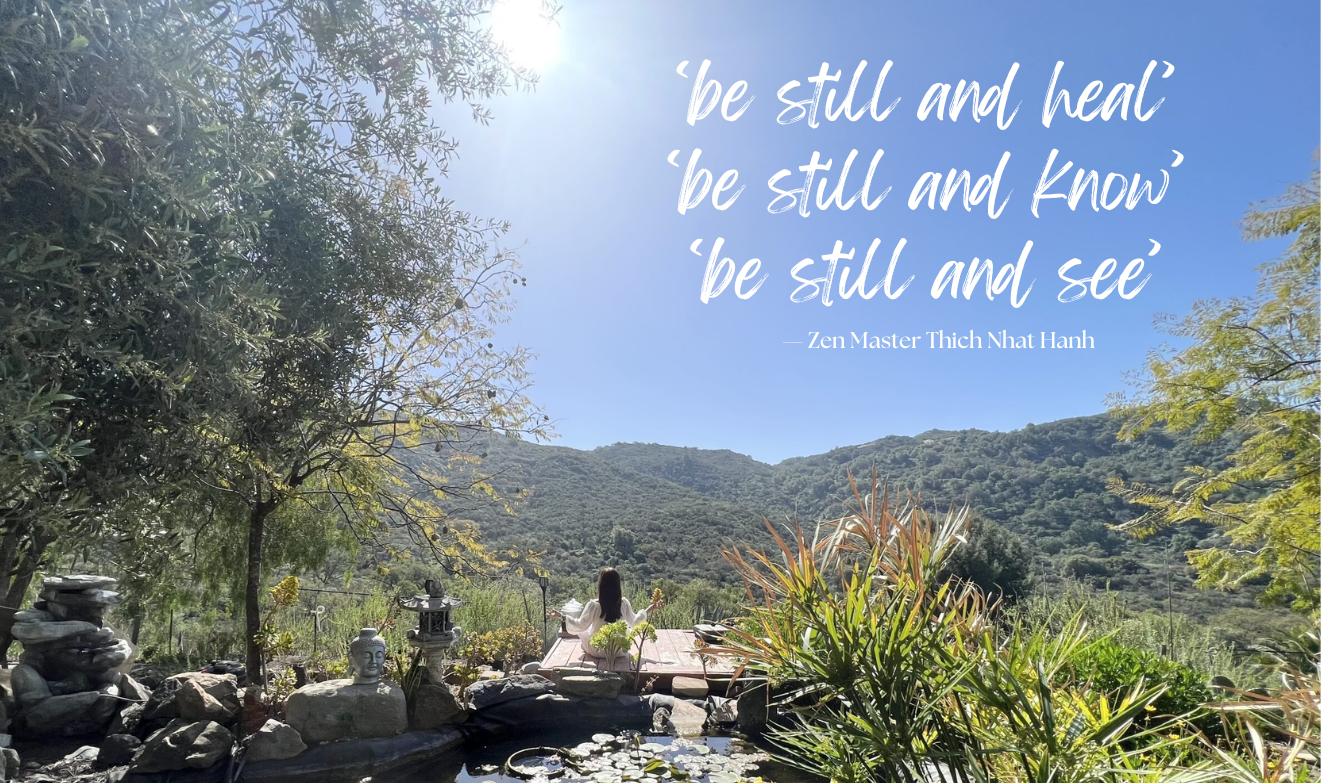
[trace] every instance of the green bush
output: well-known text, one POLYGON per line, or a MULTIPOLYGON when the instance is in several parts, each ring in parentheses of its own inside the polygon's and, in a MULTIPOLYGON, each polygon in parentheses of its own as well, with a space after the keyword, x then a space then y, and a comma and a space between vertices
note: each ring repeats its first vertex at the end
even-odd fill
MULTIPOLYGON (((1114 698, 1121 698, 1142 683, 1149 687, 1166 686, 1167 690, 1154 702, 1155 712, 1137 722, 1142 724, 1196 711, 1209 701, 1211 694, 1200 672, 1150 651, 1124 645, 1107 637, 1090 644, 1072 663, 1076 683, 1088 683, 1093 688, 1114 698)), ((1210 715, 1203 715, 1194 719, 1194 723, 1205 730, 1214 728, 1215 721, 1210 715)))

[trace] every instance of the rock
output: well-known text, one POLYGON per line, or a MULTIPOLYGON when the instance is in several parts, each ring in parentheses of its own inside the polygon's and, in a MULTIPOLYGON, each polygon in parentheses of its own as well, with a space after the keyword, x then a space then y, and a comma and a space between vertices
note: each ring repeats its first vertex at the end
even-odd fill
POLYGON ((143 663, 136 663, 128 673, 136 680, 148 689, 153 690, 159 686, 167 677, 168 673, 161 670, 159 666, 153 664, 143 663))
POLYGON ((571 675, 561 677, 557 689, 563 695, 592 698, 616 698, 623 684, 623 678, 615 674, 602 672, 590 675, 571 675))
POLYGON ((595 676, 603 671, 594 667, 580 666, 565 666, 552 668, 550 677, 552 681, 557 682, 566 676, 595 676))
POLYGON ((152 734, 144 744, 131 768, 132 772, 143 773, 191 769, 207 769, 222 759, 230 752, 234 736, 220 724, 210 721, 189 722, 176 718, 164 728, 152 734))
POLYGON ((121 597, 119 593, 113 591, 97 589, 91 589, 74 592, 43 589, 40 595, 49 604, 57 604, 68 608, 81 607, 104 607, 120 603, 121 597))
POLYGON ((86 674, 76 673, 62 680, 48 681, 47 685, 52 695, 63 695, 92 690, 90 678, 86 674))
POLYGON ((248 748, 246 760, 252 762, 287 759, 298 755, 308 748, 297 731, 290 726, 274 719, 270 719, 254 734, 248 748))
POLYGON ((87 745, 83 745, 65 756, 57 763, 66 767, 70 767, 82 763, 95 762, 99 756, 99 749, 95 746, 87 745))
POLYGON ((52 696, 51 690, 37 669, 27 664, 19 664, 11 671, 11 684, 16 704, 22 709, 30 707, 43 700, 52 696))
POLYGON ((0 750, 4 760, 4 768, 11 771, 10 777, 12 777, 12 773, 20 769, 21 765, 20 755, 17 750, 7 747, 0 750))
MULTIPOLYGON (((455 726, 434 731, 408 732, 398 736, 316 745, 294 758, 243 764, 241 780, 245 783, 326 783, 330 781, 356 781, 364 779, 383 781, 405 779, 392 771, 425 769, 458 770, 467 754, 464 749, 467 734, 455 726)), ((415 774, 406 774, 407 779, 444 780, 438 774, 420 778, 415 774)), ((221 775, 209 779, 214 783, 220 783, 221 775)))
POLYGON ((540 661, 535 661, 524 664, 520 669, 521 674, 536 674, 539 672, 542 665, 540 661))
POLYGON ((96 631, 98 627, 90 623, 79 621, 58 621, 54 622, 16 622, 13 626, 11 633, 14 638, 25 645, 55 642, 77 635, 96 631))
POLYGON ((97 669, 111 669, 123 665, 133 654, 133 648, 127 640, 118 639, 110 646, 95 650, 92 659, 92 668, 97 669))
POLYGON ((685 698, 702 699, 706 697, 709 689, 705 679, 675 676, 671 684, 671 691, 676 697, 685 698))
POLYGON ((145 705, 141 703, 133 703, 123 708, 113 719, 107 730, 111 734, 128 734, 139 735, 138 728, 141 722, 145 705))
POLYGON ((14 623, 33 622, 53 622, 56 618, 48 612, 34 609, 28 610, 21 610, 14 613, 14 623))
POLYGON ((104 646, 91 648, 71 648, 43 651, 42 660, 42 671, 48 676, 58 676, 62 678, 73 673, 98 673, 113 669, 125 663, 134 652, 128 641, 116 639, 110 644, 104 646))
POLYGON ((707 718, 706 711, 702 708, 682 699, 677 698, 668 718, 668 728, 680 737, 696 737, 702 734, 707 718))
POLYGON ((733 699, 716 696, 711 696, 707 699, 710 721, 717 724, 731 724, 737 722, 737 702, 733 699))
POLYGON ((765 730, 768 719, 767 701, 768 697, 767 685, 764 681, 745 684, 736 699, 737 727, 739 731, 750 736, 757 736, 765 730))
POLYGON ((119 674, 118 679, 118 685, 120 690, 121 696, 132 701, 139 702, 145 702, 151 697, 151 691, 127 674, 119 674))
POLYGON ((515 675, 510 677, 479 682, 469 686, 467 691, 469 704, 473 709, 478 710, 508 701, 536 696, 552 692, 555 686, 547 679, 538 675, 515 675))
MULTIPOLYGON (((236 714, 241 707, 236 680, 232 675, 221 675, 198 672, 186 672, 166 678, 149 696, 142 718, 149 720, 184 717, 178 699, 179 692, 185 683, 197 680, 200 690, 213 699, 220 702, 231 715, 236 714)), ((206 703, 195 690, 186 699, 190 704, 190 708, 204 713, 206 703)), ((191 720, 206 720, 211 718, 197 716, 191 720)))
POLYGON ((15 722, 17 733, 32 737, 74 736, 103 733, 120 705, 118 699, 92 691, 59 696, 52 696, 21 712, 15 722))
POLYGON ((352 680, 342 679, 311 684, 297 690, 287 698, 285 709, 287 723, 295 729, 306 743, 313 744, 348 739, 394 736, 406 730, 408 724, 407 707, 403 691, 396 685, 383 681, 373 684, 355 684, 352 680))
POLYGON ((43 590, 60 591, 79 591, 112 587, 118 582, 116 578, 99 575, 76 574, 74 575, 58 575, 45 578, 42 583, 43 590))
POLYGON ((100 767, 108 767, 126 765, 132 763, 136 754, 142 743, 137 737, 127 734, 110 734, 101 743, 97 760, 100 767))
POLYGON ((180 682, 175 697, 179 717, 190 722, 211 720, 225 724, 239 715, 241 704, 236 677, 232 675, 211 674, 198 672, 176 675, 180 682))
POLYGON ((242 662, 229 660, 213 660, 201 669, 202 672, 214 674, 230 674, 234 675, 239 686, 244 686, 246 683, 247 675, 246 666, 242 662))
POLYGON ((408 725, 411 730, 429 730, 463 722, 467 716, 448 686, 426 683, 417 688, 411 701, 408 706, 408 725))

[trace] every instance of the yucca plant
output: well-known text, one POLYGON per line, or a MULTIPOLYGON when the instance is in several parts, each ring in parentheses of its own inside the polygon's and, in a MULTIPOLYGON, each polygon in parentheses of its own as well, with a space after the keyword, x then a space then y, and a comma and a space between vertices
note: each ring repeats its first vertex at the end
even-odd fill
POLYGON ((976 657, 959 653, 983 625, 985 602, 974 586, 936 580, 942 565, 967 528, 967 510, 951 511, 934 523, 912 500, 897 510, 874 474, 869 491, 863 492, 850 477, 855 503, 849 515, 818 525, 810 541, 800 526, 787 538, 767 524, 778 551, 773 555, 750 549, 726 548, 724 555, 744 581, 752 608, 748 619, 727 636, 725 645, 710 652, 740 659, 744 666, 766 672, 779 693, 777 705, 791 715, 790 723, 771 732, 787 762, 816 773, 824 769, 839 783, 880 779, 919 782, 941 762, 954 769, 965 763, 966 727, 946 704, 952 691, 976 664, 976 657))
POLYGON ((967 508, 929 516, 912 497, 897 507, 874 472, 865 491, 849 476, 854 502, 846 516, 818 524, 810 538, 799 525, 786 535, 766 523, 777 549, 769 553, 745 547, 726 548, 724 555, 744 582, 751 609, 713 653, 728 656, 769 677, 786 721, 770 731, 784 761, 839 783, 948 780, 1066 783, 1122 777, 1150 759, 1177 757, 1177 746, 1191 741, 1133 729, 1134 718, 1145 714, 1164 689, 1140 685, 1117 702, 1070 683, 1064 669, 1090 639, 1085 623, 1076 616, 1059 628, 1002 632, 992 620, 992 608, 976 586, 938 577, 952 552, 964 541, 969 519, 967 508))
POLYGON ((981 636, 982 664, 969 672, 958 690, 958 706, 968 722, 969 752, 980 763, 969 766, 978 781, 1074 783, 1112 780, 1134 770, 1173 768, 1195 738, 1180 718, 1169 718, 1143 729, 1134 724, 1152 714, 1167 685, 1149 686, 1140 680, 1128 693, 1116 698, 1085 683, 1075 683, 1068 670, 1070 663, 1088 647, 1091 637, 1085 624, 1076 615, 1059 630, 1017 628, 999 638, 989 632, 981 636))

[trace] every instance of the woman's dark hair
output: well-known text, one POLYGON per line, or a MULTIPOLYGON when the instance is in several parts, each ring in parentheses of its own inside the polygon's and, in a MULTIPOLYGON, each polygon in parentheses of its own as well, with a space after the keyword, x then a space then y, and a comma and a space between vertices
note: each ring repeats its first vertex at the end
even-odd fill
POLYGON ((621 605, 622 595, 621 579, 619 573, 613 568, 608 567, 601 569, 598 580, 598 593, 597 597, 602 609, 604 619, 608 624, 619 620, 622 615, 621 605))

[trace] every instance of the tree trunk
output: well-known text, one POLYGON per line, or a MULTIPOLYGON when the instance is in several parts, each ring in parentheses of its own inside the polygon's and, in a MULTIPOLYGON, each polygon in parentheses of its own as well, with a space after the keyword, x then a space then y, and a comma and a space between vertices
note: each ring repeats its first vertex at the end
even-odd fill
POLYGON ((25 544, 17 547, 17 556, 7 572, 0 575, 1 583, 7 587, 0 601, 0 658, 6 669, 8 666, 8 651, 13 642, 11 634, 15 613, 24 598, 33 578, 41 563, 46 550, 56 537, 39 529, 34 529, 30 538, 25 544))
POLYGON ((262 501, 256 504, 251 510, 248 534, 248 552, 245 596, 246 662, 248 683, 264 686, 262 651, 256 641, 261 631, 262 564, 265 520, 274 507, 274 503, 262 501))

